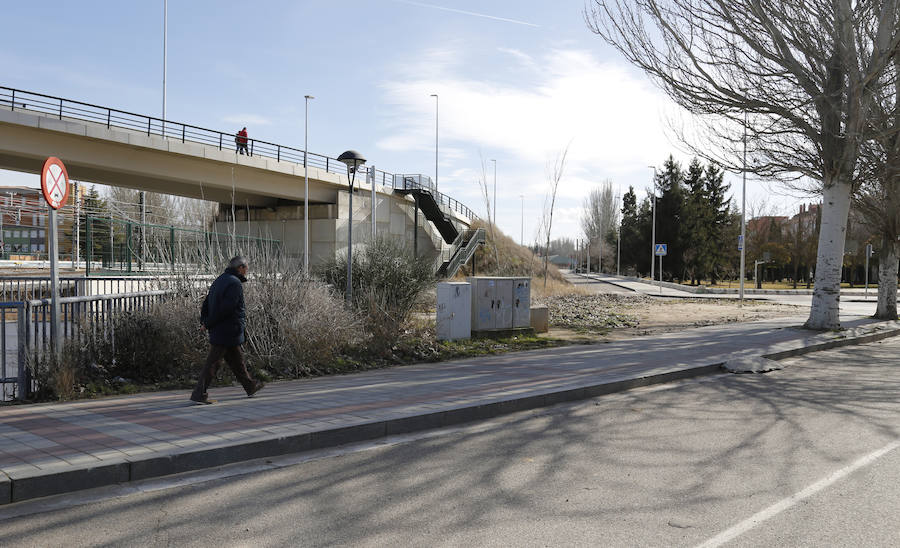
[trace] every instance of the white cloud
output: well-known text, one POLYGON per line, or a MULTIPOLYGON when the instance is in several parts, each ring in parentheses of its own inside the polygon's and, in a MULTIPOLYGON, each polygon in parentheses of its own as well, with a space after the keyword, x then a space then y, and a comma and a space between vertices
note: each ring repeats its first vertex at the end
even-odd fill
POLYGON ((263 126, 267 126, 272 124, 271 120, 262 116, 251 114, 237 114, 224 117, 222 120, 229 125, 234 125, 244 127, 263 126))
POLYGON ((591 187, 609 178, 626 190, 629 183, 642 190, 649 180, 647 165, 659 163, 676 149, 667 140, 664 127, 665 110, 671 108, 664 95, 621 65, 600 62, 590 51, 557 48, 535 58, 513 48, 501 50, 515 58, 514 81, 509 81, 509 71, 501 77, 462 75, 468 65, 461 44, 446 49, 426 51, 421 57, 405 63, 397 77, 380 84, 387 102, 395 105, 399 112, 391 112, 392 135, 377 144, 387 150, 424 152, 434 149, 434 99, 428 95, 439 92, 441 156, 441 188, 452 193, 457 185, 465 187, 480 176, 479 154, 498 159, 498 224, 510 234, 519 234, 520 211, 519 194, 526 194, 526 223, 539 217, 547 185, 546 166, 571 141, 565 175, 559 188, 559 232, 554 228, 554 236, 576 236, 582 200, 591 187), (462 171, 463 163, 471 167, 471 172, 462 171), (500 195, 517 199, 499 199, 500 195))

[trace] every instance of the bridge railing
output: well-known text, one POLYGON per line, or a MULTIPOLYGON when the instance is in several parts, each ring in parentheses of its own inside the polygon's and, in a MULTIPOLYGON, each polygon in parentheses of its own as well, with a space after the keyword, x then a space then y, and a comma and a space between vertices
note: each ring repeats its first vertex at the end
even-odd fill
MULTIPOLYGON (((116 127, 146 134, 216 147, 220 150, 236 150, 236 134, 208 129, 182 123, 38 93, 0 86, 0 107, 40 113, 60 119, 75 119, 104 125, 108 128, 116 127)), ((247 137, 247 153, 251 156, 260 156, 304 165, 304 150, 247 137)), ((306 156, 306 165, 341 175, 346 175, 346 166, 335 158, 309 152, 306 156)), ((474 212, 456 200, 439 192, 434 191, 435 198, 438 203, 470 219, 475 218, 474 212)), ((374 175, 376 184, 396 188, 394 175, 377 169, 374 175)))

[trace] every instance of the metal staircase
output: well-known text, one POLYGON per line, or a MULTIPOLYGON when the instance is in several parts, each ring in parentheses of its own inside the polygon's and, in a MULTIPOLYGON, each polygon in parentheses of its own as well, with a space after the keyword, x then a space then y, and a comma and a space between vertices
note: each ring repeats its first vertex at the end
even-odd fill
POLYGON ((455 241, 458 237, 460 233, 452 221, 449 215, 445 214, 436 200, 430 189, 408 177, 404 179, 403 188, 394 189, 395 193, 403 195, 412 195, 427 220, 432 222, 445 242, 449 244, 455 241))
POLYGON ((479 245, 485 244, 485 231, 482 227, 477 229, 468 229, 458 234, 447 253, 448 258, 443 261, 437 273, 439 277, 449 278, 455 275, 459 268, 467 263, 474 254, 479 245))

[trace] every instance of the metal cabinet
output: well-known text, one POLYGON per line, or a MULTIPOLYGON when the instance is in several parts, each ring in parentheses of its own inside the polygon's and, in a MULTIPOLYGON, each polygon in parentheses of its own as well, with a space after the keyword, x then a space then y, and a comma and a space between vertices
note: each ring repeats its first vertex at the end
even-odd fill
POLYGON ((472 285, 472 313, 471 327, 473 331, 499 330, 530 326, 530 278, 508 277, 468 277, 467 281, 472 285))
POLYGON ((463 282, 442 282, 437 284, 437 306, 436 331, 438 340, 454 340, 471 338, 471 287, 469 283, 463 282))
POLYGON ((530 278, 518 278, 513 280, 513 301, 512 305, 513 313, 513 328, 527 328, 531 326, 530 291, 530 278))

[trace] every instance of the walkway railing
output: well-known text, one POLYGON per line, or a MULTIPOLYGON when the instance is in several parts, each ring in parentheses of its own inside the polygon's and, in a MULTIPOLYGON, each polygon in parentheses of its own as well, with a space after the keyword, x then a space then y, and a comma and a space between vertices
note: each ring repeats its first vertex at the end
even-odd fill
MULTIPOLYGON (((16 302, 0 302, 0 401, 6 401, 14 397, 21 400, 36 388, 28 364, 50 352, 51 299, 43 298, 16 302)), ((170 297, 174 293, 168 289, 137 292, 88 296, 60 297, 59 332, 62 340, 71 339, 83 341, 85 337, 101 337, 116 346, 115 317, 126 312, 144 310, 170 297)))
MULTIPOLYGON (((203 128, 187 124, 47 95, 0 86, 0 106, 16 110, 40 113, 61 119, 75 119, 104 125, 108 128, 116 127, 139 132, 149 135, 157 135, 186 142, 198 143, 223 149, 236 149, 235 134, 203 128)), ((286 161, 323 169, 327 172, 346 175, 346 166, 335 158, 309 152, 304 163, 304 150, 247 137, 247 152, 252 156, 261 156, 281 161, 286 161)), ((433 192, 438 203, 470 219, 475 219, 474 211, 456 200, 439 192, 433 192)), ((396 188, 404 183, 392 174, 378 169, 372 175, 377 184, 396 188)))

